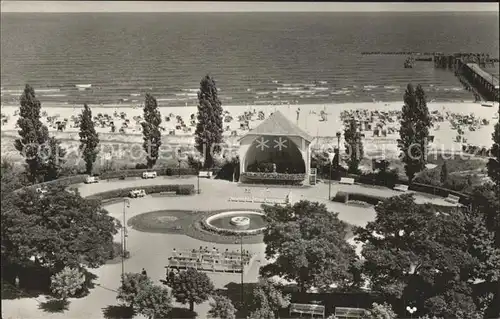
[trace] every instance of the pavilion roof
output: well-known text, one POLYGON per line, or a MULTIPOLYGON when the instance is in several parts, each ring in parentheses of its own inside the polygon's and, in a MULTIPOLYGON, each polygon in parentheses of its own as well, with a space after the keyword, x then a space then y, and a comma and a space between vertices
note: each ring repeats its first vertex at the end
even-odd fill
POLYGON ((288 118, 279 111, 276 111, 266 119, 259 125, 255 128, 250 131, 242 137, 257 135, 260 136, 264 135, 273 136, 298 136, 310 142, 314 139, 311 136, 289 120, 288 118))

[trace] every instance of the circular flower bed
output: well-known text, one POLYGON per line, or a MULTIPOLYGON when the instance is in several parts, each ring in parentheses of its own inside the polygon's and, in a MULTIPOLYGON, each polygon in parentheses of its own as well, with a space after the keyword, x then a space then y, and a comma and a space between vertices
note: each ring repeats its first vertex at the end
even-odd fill
POLYGON ((215 212, 209 215, 205 218, 201 220, 201 226, 204 230, 213 232, 217 234, 224 235, 236 236, 247 235, 257 235, 262 233, 265 229, 265 223, 263 219, 264 214, 260 212, 255 211, 243 210, 227 210, 223 211, 215 212), (237 226, 233 228, 228 227, 235 218, 247 218, 249 223, 247 227, 254 226, 254 229, 245 229, 237 226), (224 218, 227 218, 228 225, 222 225, 222 222, 215 226, 214 221, 219 220, 224 218), (252 216, 258 216, 258 219, 252 219, 252 216), (262 220, 259 226, 258 222, 259 219, 262 220), (250 221, 257 221, 253 223, 250 221))

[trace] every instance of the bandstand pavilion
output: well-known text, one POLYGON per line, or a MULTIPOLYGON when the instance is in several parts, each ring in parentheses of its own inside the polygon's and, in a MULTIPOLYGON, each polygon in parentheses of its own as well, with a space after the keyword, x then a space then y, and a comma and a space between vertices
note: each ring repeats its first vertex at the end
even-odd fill
POLYGON ((279 111, 275 111, 259 125, 250 131, 239 140, 240 144, 239 148, 240 168, 241 176, 244 177, 246 173, 257 174, 268 174, 273 173, 280 177, 284 174, 293 174, 297 176, 303 177, 302 182, 308 183, 311 170, 311 144, 313 140, 311 136, 289 120, 288 118, 279 111))

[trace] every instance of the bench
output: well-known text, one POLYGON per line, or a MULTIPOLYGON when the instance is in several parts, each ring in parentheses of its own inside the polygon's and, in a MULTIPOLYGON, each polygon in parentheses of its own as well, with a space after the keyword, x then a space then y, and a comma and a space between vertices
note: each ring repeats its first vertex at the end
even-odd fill
POLYGON ((301 317, 304 314, 311 315, 311 317, 316 315, 324 318, 325 316, 325 307, 321 305, 309 304, 303 304, 293 303, 291 304, 290 305, 290 316, 295 313, 296 314, 300 314, 301 317))
POLYGON ((404 192, 408 191, 408 185, 398 184, 397 183, 394 187, 394 191, 395 190, 399 191, 404 192))
POLYGON ((211 178, 212 174, 212 172, 210 171, 199 171, 198 176, 198 177, 205 178, 211 178))
POLYGON ((364 314, 365 310, 366 309, 358 308, 339 307, 335 307, 335 317, 339 319, 347 319, 362 318, 364 314))
POLYGON ((457 204, 459 203, 460 197, 458 196, 453 195, 449 194, 447 198, 445 198, 445 201, 452 203, 457 204))
POLYGON ((340 183, 341 184, 346 184, 353 185, 354 183, 354 178, 341 178, 340 183))

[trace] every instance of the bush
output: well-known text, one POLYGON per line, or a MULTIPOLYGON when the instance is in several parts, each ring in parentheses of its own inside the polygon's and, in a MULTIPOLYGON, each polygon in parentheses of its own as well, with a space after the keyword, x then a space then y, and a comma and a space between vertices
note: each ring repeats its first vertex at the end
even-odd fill
POLYGON ((78 291, 82 289, 85 282, 85 275, 78 270, 79 269, 66 267, 63 270, 56 274, 51 277, 51 289, 54 294, 59 297, 63 300, 65 300, 69 297, 75 296, 78 291))
POLYGON ((349 200, 349 194, 347 192, 339 191, 338 191, 334 197, 331 200, 336 202, 345 203, 349 200))
POLYGON ((122 279, 122 283, 118 290, 117 300, 121 301, 128 306, 133 306, 135 301, 136 297, 142 289, 146 286, 152 286, 153 284, 150 278, 145 275, 137 273, 125 273, 122 279))
POLYGON ((52 181, 42 183, 34 185, 28 186, 24 189, 28 189, 34 190, 40 187, 50 187, 59 186, 66 187, 70 185, 77 184, 85 182, 87 175, 74 175, 76 176, 72 176, 60 178, 52 181))
POLYGON ((158 193, 165 192, 174 192, 178 195, 187 195, 194 194, 195 188, 193 184, 169 184, 165 185, 156 185, 137 187, 132 187, 117 189, 92 195, 87 197, 89 199, 96 199, 101 201, 106 200, 117 198, 127 197, 130 191, 136 189, 140 188, 145 190, 146 194, 158 193))
POLYGON ((367 203, 372 205, 376 205, 381 201, 385 200, 386 198, 384 197, 369 195, 364 194, 360 193, 349 193, 348 196, 348 200, 359 201, 367 203))
POLYGON ((385 197, 374 196, 372 195, 368 195, 360 193, 352 193, 340 191, 338 191, 335 196, 331 199, 333 201, 342 203, 346 203, 350 201, 357 201, 367 203, 372 205, 376 205, 380 201, 386 200, 385 199, 385 197))
POLYGON ((147 166, 147 164, 143 163, 137 163, 135 167, 137 169, 145 169, 149 168, 147 166))
POLYGON ((441 185, 440 180, 440 169, 439 169, 433 168, 435 169, 428 169, 424 170, 417 175, 414 180, 414 182, 435 186, 439 186, 441 185))

